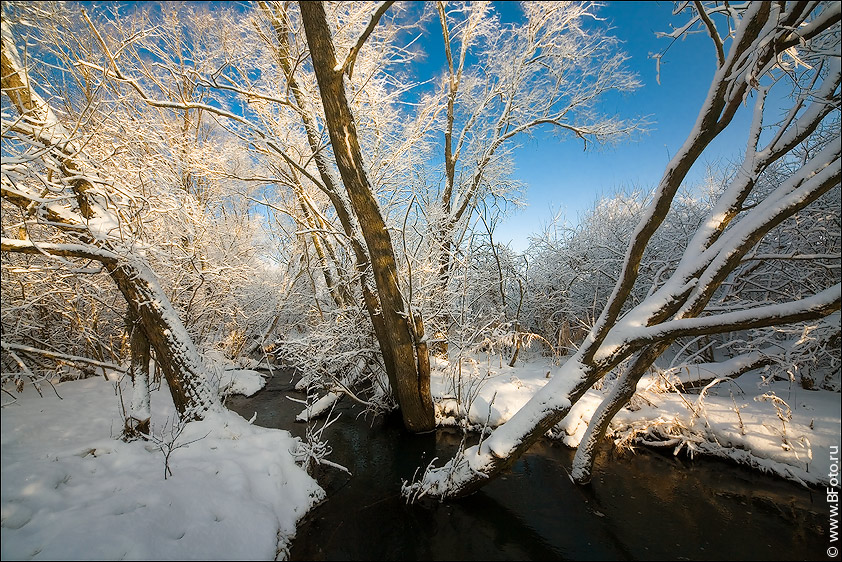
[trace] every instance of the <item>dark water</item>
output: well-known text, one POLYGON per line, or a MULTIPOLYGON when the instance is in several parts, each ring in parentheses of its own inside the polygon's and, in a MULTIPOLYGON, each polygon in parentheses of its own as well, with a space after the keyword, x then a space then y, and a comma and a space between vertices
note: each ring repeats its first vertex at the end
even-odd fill
MULTIPOLYGON (((330 459, 349 468, 353 478, 335 469, 320 468, 317 475, 329 498, 304 518, 290 552, 290 560, 600 560, 604 559, 775 560, 826 560, 828 509, 821 491, 810 491, 794 484, 714 460, 691 461, 640 449, 636 455, 617 456, 608 446, 598 455, 593 483, 586 487, 574 486, 567 477, 574 451, 547 441, 538 444, 506 473, 469 498, 444 504, 433 501, 408 506, 399 495, 400 483, 436 456, 447 460, 459 446, 461 433, 443 430, 420 436, 404 431, 398 416, 364 420, 358 407, 346 399, 337 408, 342 417, 323 434, 333 449, 330 459)), ((248 418, 257 410, 257 425, 285 428, 302 437, 306 426, 292 421, 302 407, 283 396, 304 397, 291 391, 289 371, 270 379, 268 387, 251 398, 232 397, 227 406, 248 418)))

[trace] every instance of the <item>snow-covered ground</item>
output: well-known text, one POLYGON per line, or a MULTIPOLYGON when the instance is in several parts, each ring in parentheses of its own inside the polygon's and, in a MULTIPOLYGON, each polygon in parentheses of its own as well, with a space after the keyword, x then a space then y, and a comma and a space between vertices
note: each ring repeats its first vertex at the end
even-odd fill
MULTIPOLYGON (((56 560, 61 559, 119 560, 230 559, 265 560, 284 558, 298 520, 325 495, 321 488, 297 465, 293 456, 299 442, 285 431, 256 427, 232 412, 187 425, 175 441, 168 463, 171 474, 165 479, 164 453, 151 442, 118 440, 122 425, 115 384, 101 377, 57 384, 54 393, 48 384, 42 385, 43 398, 28 384, 14 402, 4 392, 2 420, 2 559, 56 560)), ((165 385, 152 394, 153 434, 171 444, 178 428, 172 403, 165 385)), ((263 385, 257 372, 225 373, 238 391, 249 393, 263 385)))
MULTIPOLYGON (((299 442, 284 431, 260 428, 231 413, 187 425, 173 443, 175 413, 165 385, 153 393, 153 434, 174 445, 168 463, 171 474, 165 479, 166 464, 161 449, 152 442, 118 440, 122 419, 115 384, 101 377, 58 384, 42 387, 43 398, 29 385, 13 400, 4 394, 2 413, 2 559, 283 559, 299 520, 325 493, 295 462, 299 442)), ((630 443, 633 436, 700 453, 720 455, 801 482, 826 485, 830 468, 830 448, 840 442, 840 404, 838 392, 807 391, 785 381, 764 382, 758 371, 708 389, 704 396, 662 391, 663 381, 654 376, 641 381, 632 409, 622 409, 612 425, 617 440, 630 443)), ((459 394, 454 391, 460 375, 454 365, 435 359, 432 392, 438 398, 437 415, 441 425, 461 424, 466 410, 474 427, 502 424, 559 370, 548 359, 534 358, 511 369, 496 357, 482 355, 463 361, 459 394)), ((557 434, 569 446, 577 445, 593 412, 603 396, 602 391, 590 390, 562 423, 557 434)), ((255 371, 226 372, 222 386, 249 395, 264 384, 255 371)))
MULTIPOLYGON (((723 381, 709 388, 703 394, 664 392, 669 385, 658 375, 645 376, 638 385, 638 392, 628 407, 619 412, 612 423, 615 442, 633 446, 642 439, 653 445, 669 447, 674 451, 720 456, 800 483, 828 485, 831 461, 831 446, 840 447, 840 393, 822 390, 806 391, 795 382, 773 380, 758 369, 731 381, 723 381)), ((438 423, 442 425, 463 425, 466 415, 472 428, 493 427, 505 422, 560 369, 547 358, 534 358, 510 368, 497 356, 476 355, 463 359, 461 392, 457 399, 454 381, 460 375, 454 364, 435 359, 431 390, 438 399, 437 411, 438 423)), ((595 410, 608 391, 610 382, 601 390, 590 389, 555 429, 555 436, 572 448, 578 445, 595 410)))

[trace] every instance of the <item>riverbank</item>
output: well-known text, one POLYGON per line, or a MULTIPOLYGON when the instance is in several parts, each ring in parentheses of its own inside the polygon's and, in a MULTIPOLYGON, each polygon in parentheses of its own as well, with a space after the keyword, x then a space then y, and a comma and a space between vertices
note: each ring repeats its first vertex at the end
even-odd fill
MULTIPOLYGON (((823 390, 804 390, 795 382, 774 379, 757 369, 732 380, 728 379, 692 392, 676 392, 677 384, 694 382, 687 376, 649 374, 639 382, 636 397, 614 417, 611 427, 615 444, 625 449, 644 443, 679 454, 713 456, 779 476, 803 485, 829 486, 834 447, 839 460, 841 406, 839 393, 823 390)), ((469 427, 473 430, 496 427, 506 421, 559 371, 549 358, 534 358, 510 368, 498 355, 475 355, 464 358, 461 371, 452 363, 434 358, 432 386, 439 426, 469 427)), ((611 387, 609 382, 598 389, 590 389, 553 431, 553 436, 570 448, 578 445, 594 412, 611 387)), ((712 378, 709 373, 694 372, 691 376, 712 378)))
MULTIPOLYGON (((502 423, 553 375, 553 365, 538 358, 512 369, 490 356, 469 363, 477 376, 463 378, 457 394, 450 365, 436 362, 432 385, 442 430, 423 436, 408 435, 394 415, 362 420, 359 407, 348 400, 339 406, 344 416, 322 435, 334 450, 328 458, 348 467, 353 476, 326 467, 320 471, 329 501, 311 510, 326 494, 295 462, 299 441, 280 426, 304 437, 308 426, 292 422, 301 405, 286 399, 293 385, 290 371, 278 371, 268 387, 251 398, 236 397, 244 418, 232 413, 175 430, 175 413, 165 385, 152 393, 153 433, 173 448, 168 461, 154 442, 120 442, 120 400, 113 382, 100 377, 42 386, 43 398, 29 385, 12 400, 5 396, 2 412, 2 559, 333 559, 450 558, 454 559, 545 558, 587 559, 596 556, 619 559, 659 557, 813 559, 820 555, 827 505, 822 495, 808 489, 715 461, 687 462, 675 449, 721 456, 807 484, 823 483, 829 470, 830 447, 839 440, 839 393, 803 390, 784 381, 763 383, 757 372, 707 390, 703 396, 662 392, 650 378, 631 408, 622 410, 614 424, 615 440, 648 434, 665 454, 618 455, 616 448, 605 447, 598 458, 592 486, 572 486, 567 476, 573 451, 558 444, 576 445, 603 391, 591 389, 557 431, 557 442, 543 441, 473 498, 450 504, 408 506, 398 493, 400 484, 437 457, 444 461, 459 447, 464 423, 480 428, 502 423), (370 529, 387 529, 392 541, 370 541, 370 529), (414 532, 419 538, 409 544, 404 538, 414 532)), ((232 389, 254 393, 264 381, 252 371, 231 376, 232 389)))
MULTIPOLYGON (((2 560, 215 560, 230 559, 261 560, 284 559, 300 518, 325 495, 322 489, 294 462, 298 441, 285 431, 255 426, 231 411, 180 428, 166 384, 152 392, 153 435, 173 451, 166 462, 161 448, 151 441, 123 442, 118 438, 123 425, 115 382, 99 377, 42 386, 42 398, 29 383, 14 401, 4 395, 2 414, 2 560)), ((246 387, 254 390, 254 375, 242 377, 246 387)))
MULTIPOLYGON (((290 560, 543 560, 726 559, 811 560, 824 556, 827 509, 823 494, 783 480, 715 459, 697 458, 694 462, 668 452, 638 447, 635 454, 621 454, 608 442, 597 454, 593 482, 588 486, 573 485, 568 476, 574 450, 546 438, 539 441, 503 475, 469 498, 443 504, 433 500, 409 505, 398 493, 399 485, 436 457, 447 460, 459 447, 464 433, 456 427, 415 436, 404 429, 399 415, 364 416, 360 404, 345 399, 336 406, 332 417, 339 417, 321 434, 331 448, 330 459, 348 468, 352 475, 324 466, 316 473, 329 498, 304 517, 290 548, 290 560)), ((258 414, 255 423, 278 424, 304 436, 309 424, 290 424, 301 406, 286 397, 301 399, 303 394, 293 390, 296 378, 287 373, 269 380, 267 388, 250 398, 232 397, 228 404, 246 418, 258 414)), ((320 428, 325 420, 313 421, 311 427, 320 428)), ((469 444, 478 434, 467 434, 469 444)))

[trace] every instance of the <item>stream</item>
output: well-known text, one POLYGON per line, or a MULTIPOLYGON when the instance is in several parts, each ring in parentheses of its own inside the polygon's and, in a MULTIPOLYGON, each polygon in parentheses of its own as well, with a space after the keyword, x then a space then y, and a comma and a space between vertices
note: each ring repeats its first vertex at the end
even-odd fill
MULTIPOLYGON (((607 444, 597 456, 592 484, 584 487, 572 484, 567 476, 575 451, 547 440, 537 443, 506 473, 466 499, 445 503, 428 500, 409 506, 399 494, 400 484, 436 457, 438 466, 458 449, 462 436, 460 431, 443 429, 420 436, 404 431, 399 415, 362 418, 360 406, 345 398, 335 409, 342 414, 322 435, 333 449, 329 459, 350 469, 352 476, 330 467, 318 467, 316 476, 329 498, 303 518, 290 551, 290 560, 634 560, 638 559, 701 560, 827 560, 827 506, 822 490, 809 490, 795 484, 714 459, 688 459, 637 447, 636 454, 619 455, 607 444)), ((285 397, 305 398, 294 390, 289 369, 276 370, 266 387, 252 397, 231 396, 225 405, 248 419, 257 411, 256 425, 287 430, 303 438, 307 425, 292 420, 303 407, 285 397)))

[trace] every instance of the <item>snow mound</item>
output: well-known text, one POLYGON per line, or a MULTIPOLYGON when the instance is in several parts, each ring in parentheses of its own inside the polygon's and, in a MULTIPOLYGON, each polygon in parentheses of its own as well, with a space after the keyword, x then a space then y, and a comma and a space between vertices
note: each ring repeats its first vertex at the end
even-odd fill
POLYGON ((112 559, 147 560, 162 559, 284 559, 298 520, 316 503, 322 500, 325 492, 292 460, 298 441, 287 432, 253 426, 232 412, 225 412, 203 421, 187 424, 180 434, 167 388, 152 393, 154 435, 164 442, 175 439, 168 463, 171 474, 165 479, 165 461, 161 449, 150 441, 123 442, 118 439, 122 424, 114 383, 98 378, 59 384, 55 388, 61 399, 47 387, 42 399, 29 387, 12 403, 5 402, 2 411, 2 559, 112 559))
POLYGON ((246 396, 251 396, 266 386, 266 378, 260 373, 256 371, 247 369, 225 370, 221 382, 220 393, 226 395, 240 394, 246 396))
MULTIPOLYGON (((803 390, 795 382, 766 379, 760 369, 708 388, 704 394, 667 392, 657 377, 646 377, 639 382, 636 396, 612 420, 610 431, 617 445, 624 447, 641 443, 678 452, 719 457, 806 485, 829 486, 834 455, 838 458, 840 408, 839 393, 825 390, 803 390)), ((542 359, 521 363, 513 368, 500 361, 478 356, 464 361, 460 379, 454 377, 455 368, 439 358, 433 365, 432 392, 436 400, 436 419, 439 426, 453 426, 475 431, 499 427, 510 420, 520 408, 553 378, 565 376, 565 370, 542 359)), ((609 382, 603 389, 589 389, 548 435, 572 448, 578 447, 594 413, 611 388, 609 382)), ((727 363, 687 370, 687 378, 678 382, 696 382, 719 374, 714 369, 722 369, 727 363)), ((509 444, 499 430, 486 444, 504 451, 509 444)))

